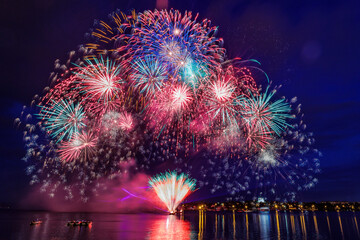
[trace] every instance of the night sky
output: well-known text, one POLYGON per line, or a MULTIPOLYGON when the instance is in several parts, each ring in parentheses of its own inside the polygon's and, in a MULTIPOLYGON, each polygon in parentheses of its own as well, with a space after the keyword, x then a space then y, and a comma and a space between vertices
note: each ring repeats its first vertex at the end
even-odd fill
MULTIPOLYGON (((287 1, 272 3, 266 1, 218 0, 201 1, 197 0, 169 0, 169 7, 183 11, 188 10, 199 13, 199 19, 210 18, 213 24, 219 26, 218 37, 224 38, 228 57, 254 58, 262 63, 262 68, 276 85, 283 84, 279 93, 289 98, 297 96, 305 115, 304 119, 310 131, 314 132, 316 142, 314 146, 324 154, 321 160, 322 173, 318 176, 319 184, 310 191, 299 194, 299 199, 305 201, 345 200, 350 201, 360 201, 360 96, 359 92, 360 86, 360 1, 287 1)), ((56 59, 66 60, 67 53, 85 42, 85 34, 92 26, 95 19, 107 20, 107 15, 117 9, 124 11, 135 9, 139 12, 148 9, 154 9, 156 4, 154 0, 129 1, 91 0, 79 0, 65 1, 43 0, 26 1, 2 0, 0 4, 0 35, 1 59, 0 132, 0 203, 8 203, 14 205, 29 193, 29 178, 24 172, 26 165, 21 159, 25 153, 22 140, 22 132, 14 127, 13 120, 19 116, 23 105, 29 105, 33 96, 41 93, 43 88, 49 84, 48 78, 56 59)))

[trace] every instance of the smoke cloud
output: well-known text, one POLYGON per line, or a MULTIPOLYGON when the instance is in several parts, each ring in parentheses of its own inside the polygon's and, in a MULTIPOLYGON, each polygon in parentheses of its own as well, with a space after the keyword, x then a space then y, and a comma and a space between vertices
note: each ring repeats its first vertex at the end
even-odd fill
POLYGON ((148 181, 149 177, 145 174, 138 174, 133 177, 125 180, 123 179, 117 181, 104 179, 100 182, 107 187, 95 196, 91 197, 88 202, 81 202, 76 196, 71 200, 65 200, 62 193, 56 193, 52 199, 46 192, 40 192, 40 187, 34 187, 30 193, 20 202, 20 206, 22 209, 35 210, 43 210, 65 212, 112 212, 123 213, 146 212, 152 212, 165 211, 165 207, 161 205, 155 193, 148 188, 148 181))

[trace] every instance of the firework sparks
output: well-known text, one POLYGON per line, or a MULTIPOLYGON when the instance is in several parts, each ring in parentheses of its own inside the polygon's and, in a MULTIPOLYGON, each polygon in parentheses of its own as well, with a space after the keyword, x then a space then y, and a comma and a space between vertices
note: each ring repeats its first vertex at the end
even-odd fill
POLYGON ((133 118, 132 117, 129 113, 124 112, 120 114, 119 119, 119 124, 120 128, 124 131, 128 131, 132 129, 134 124, 133 122, 133 118))
POLYGON ((208 113, 212 115, 212 119, 220 118, 223 124, 236 122, 235 117, 237 113, 236 107, 237 103, 235 93, 235 86, 230 82, 219 81, 211 83, 211 84, 209 89, 207 93, 207 101, 209 108, 208 113))
POLYGON ((66 162, 73 161, 79 159, 85 160, 90 156, 94 154, 96 144, 97 144, 98 139, 95 134, 83 132, 76 135, 70 141, 66 142, 63 143, 58 151, 61 159, 66 162))
POLYGON ((193 18, 192 12, 186 12, 183 16, 179 11, 175 10, 165 11, 167 10, 157 11, 146 11, 139 15, 139 22, 141 27, 135 27, 134 34, 130 39, 129 43, 130 54, 136 55, 143 54, 155 55, 165 63, 170 73, 177 73, 184 68, 186 62, 190 59, 196 62, 213 68, 217 68, 223 59, 226 51, 221 47, 222 43, 222 39, 216 38, 216 27, 211 27, 211 22, 205 19, 200 23, 196 23, 197 15, 193 18))
POLYGON ((186 86, 177 86, 172 89, 171 95, 171 99, 173 107, 176 111, 179 111, 187 107, 191 101, 192 99, 189 90, 186 86))
MULTIPOLYGON (((207 19, 198 22, 198 15, 190 12, 181 13, 176 10, 154 10, 128 14, 117 11, 109 15, 111 22, 96 21, 88 43, 71 52, 65 64, 57 60, 51 78, 51 85, 44 89, 44 95, 34 97, 32 106, 38 105, 41 109, 24 108, 21 118, 16 119, 16 127, 24 126, 25 159, 30 165, 26 171, 33 176, 31 182, 42 184, 41 189, 54 196, 56 188, 49 188, 56 181, 56 187, 63 187, 67 193, 66 199, 74 199, 73 188, 77 188, 82 199, 87 199, 101 187, 100 178, 112 179, 124 176, 131 178, 136 170, 142 170, 149 174, 165 163, 177 170, 190 174, 201 172, 201 185, 209 185, 212 193, 224 189, 232 196, 257 190, 276 181, 280 177, 300 189, 307 189, 316 184, 315 175, 319 168, 319 160, 301 157, 312 151, 313 137, 304 133, 306 125, 294 121, 295 116, 301 116, 299 107, 293 111, 286 98, 276 99, 275 93, 267 87, 264 93, 258 85, 258 72, 269 78, 260 68, 251 64, 261 64, 255 60, 226 59, 223 40, 217 37, 217 28, 207 19), (306 172, 306 182, 299 181, 306 172), (135 170, 130 172, 123 166, 129 166, 135 170), (35 110, 38 117, 32 119, 35 110)), ((172 172, 156 176, 148 182, 171 212, 195 188, 195 182, 185 175, 172 172)), ((276 192, 275 188, 269 192, 276 192)))
POLYGON ((131 76, 131 78, 134 83, 135 88, 139 88, 141 93, 145 93, 146 96, 151 96, 161 89, 164 83, 167 78, 166 67, 153 57, 146 56, 144 60, 140 58, 140 59, 136 60, 132 65, 134 72, 131 76))
POLYGON ((126 112, 120 112, 110 111, 105 114, 102 119, 102 127, 103 127, 105 131, 110 133, 113 132, 113 136, 115 134, 117 130, 121 130, 126 132, 131 130, 132 129, 134 125, 134 121, 132 115, 126 112))
POLYGON ((94 57, 93 60, 85 59, 86 64, 82 67, 78 66, 79 67, 78 71, 74 72, 77 76, 81 85, 81 88, 85 95, 91 99, 95 99, 97 101, 102 101, 106 104, 110 101, 114 99, 119 97, 120 85, 123 81, 119 76, 120 74, 120 69, 119 65, 109 59, 105 60, 101 56, 100 60, 94 57))
POLYGON ((243 98, 244 102, 244 110, 243 115, 247 125, 252 129, 254 129, 263 135, 274 132, 278 135, 287 127, 291 127, 291 125, 287 123, 287 119, 295 118, 290 114, 291 108, 289 104, 283 99, 276 100, 275 102, 270 102, 275 92, 268 93, 268 87, 265 93, 254 96, 251 98, 243 98))
POLYGON ((66 139, 72 139, 73 135, 78 133, 81 128, 85 126, 84 120, 85 114, 81 105, 79 104, 74 104, 72 101, 62 100, 58 102, 53 101, 49 106, 40 106, 41 110, 38 116, 44 123, 45 127, 52 133, 50 135, 60 141, 65 138, 66 139))
POLYGON ((185 174, 179 174, 179 175, 175 172, 169 172, 157 175, 149 180, 149 184, 151 188, 155 191, 160 200, 165 204, 168 209, 169 213, 175 213, 177 207, 195 188, 196 183, 195 180, 191 179, 185 174))

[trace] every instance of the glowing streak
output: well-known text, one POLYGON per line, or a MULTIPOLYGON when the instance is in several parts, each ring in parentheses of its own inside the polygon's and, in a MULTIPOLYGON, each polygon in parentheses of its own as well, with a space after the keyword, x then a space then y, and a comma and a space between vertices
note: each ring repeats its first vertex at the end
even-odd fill
POLYGON ((157 138, 159 138, 162 132, 166 126, 167 125, 164 125, 159 133, 157 138))

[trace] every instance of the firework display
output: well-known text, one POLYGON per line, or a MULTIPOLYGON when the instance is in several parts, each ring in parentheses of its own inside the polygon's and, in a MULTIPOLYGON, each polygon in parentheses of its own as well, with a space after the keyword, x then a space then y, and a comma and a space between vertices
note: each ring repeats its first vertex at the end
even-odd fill
POLYGON ((175 213, 176 209, 181 202, 195 189, 195 180, 189 179, 187 175, 183 174, 177 175, 177 172, 169 172, 157 175, 150 179, 149 182, 150 187, 155 191, 158 197, 166 206, 170 214, 171 213, 175 213))
MULTIPOLYGON (((64 192, 67 199, 80 197, 84 201, 106 189, 101 180, 106 179, 122 179, 138 172, 156 174, 161 164, 196 177, 201 188, 210 192, 225 191, 231 198, 242 199, 259 195, 279 199, 293 199, 296 192, 310 188, 317 183, 316 174, 320 171, 319 160, 320 152, 312 147, 314 140, 312 134, 307 132, 301 117, 300 105, 295 106, 296 98, 289 100, 278 96, 278 88, 271 91, 268 76, 260 69, 256 60, 227 59, 222 39, 217 37, 217 27, 212 26, 210 20, 200 20, 190 12, 182 13, 176 10, 155 10, 126 14, 118 11, 111 14, 108 22, 96 20, 94 28, 87 36, 87 43, 69 54, 69 58, 63 65, 58 59, 55 63, 55 70, 50 74, 51 85, 44 89, 43 95, 35 97, 30 107, 24 107, 21 118, 16 119, 16 124, 24 127, 24 139, 27 152, 24 158, 29 164, 26 172, 31 178, 31 184, 39 184, 41 191, 46 191, 52 198, 58 192, 64 192), (278 191, 279 186, 286 190, 278 191)), ((194 187, 196 183, 183 174, 167 173, 150 179, 150 184, 171 212, 194 187)))

